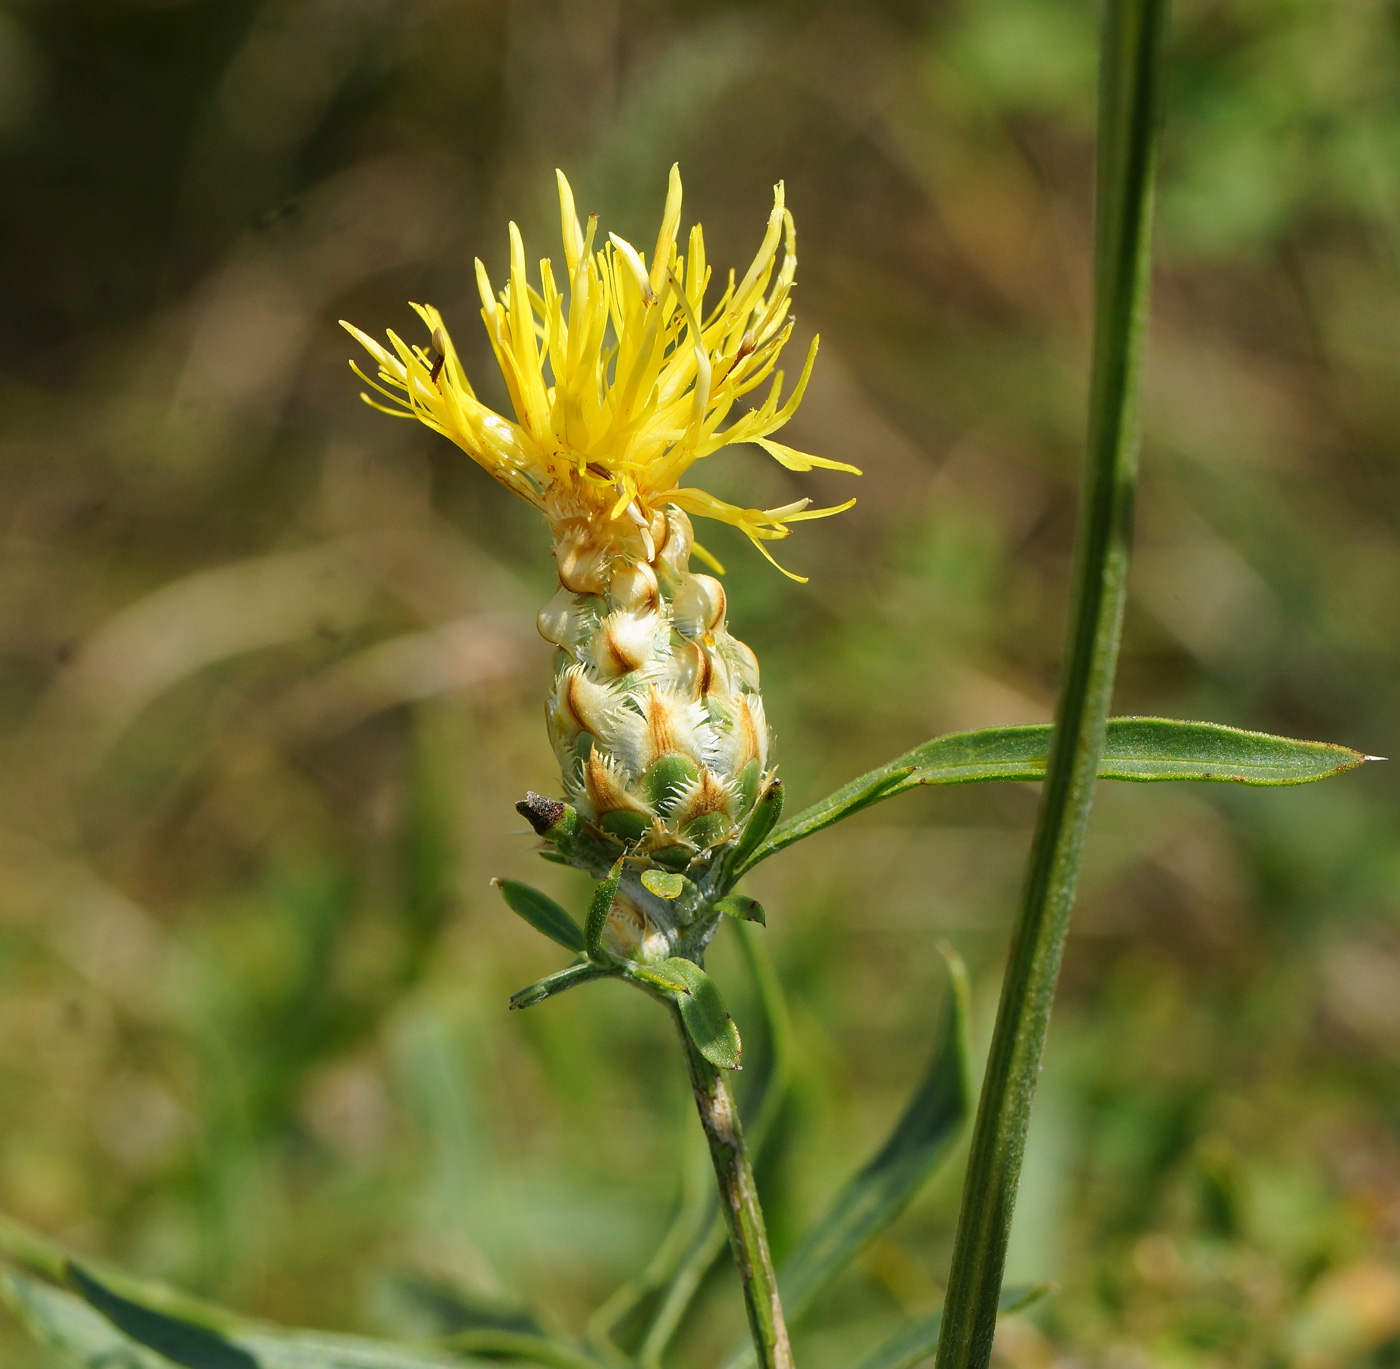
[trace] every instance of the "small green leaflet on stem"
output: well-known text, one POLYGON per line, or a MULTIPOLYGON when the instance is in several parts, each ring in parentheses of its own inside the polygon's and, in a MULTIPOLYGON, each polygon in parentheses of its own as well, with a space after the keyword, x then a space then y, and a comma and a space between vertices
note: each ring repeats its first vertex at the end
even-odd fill
POLYGON ((643 871, 640 877, 642 885, 650 892, 658 897, 668 901, 676 899, 683 893, 689 881, 679 872, 665 871, 658 869, 648 869, 643 871))
POLYGON ((712 905, 714 909, 739 920, 753 922, 766 927, 766 914, 761 904, 753 898, 741 895, 730 895, 718 900, 712 905))
POLYGON ((740 1035, 718 989, 702 968, 683 957, 674 957, 655 963, 629 963, 625 969, 626 976, 660 993, 676 1002, 686 1033, 704 1058, 719 1069, 740 1070, 742 1048, 740 1035))

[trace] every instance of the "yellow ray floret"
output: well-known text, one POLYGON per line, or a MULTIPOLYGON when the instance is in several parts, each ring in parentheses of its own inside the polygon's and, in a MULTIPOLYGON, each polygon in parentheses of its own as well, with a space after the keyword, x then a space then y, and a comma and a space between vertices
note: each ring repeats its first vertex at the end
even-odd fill
POLYGON ((809 510, 806 500, 776 509, 743 509, 680 483, 690 465, 729 444, 755 442, 790 471, 818 468, 860 473, 852 466, 799 452, 769 438, 793 416, 806 387, 818 345, 814 337, 796 383, 785 399, 777 359, 792 330, 789 306, 796 264, 794 225, 779 182, 761 248, 740 280, 730 271, 726 287, 707 312, 703 301, 710 276, 700 225, 691 227, 683 256, 677 244, 682 194, 678 168, 673 167, 660 231, 650 261, 615 234, 599 245, 596 214, 580 226, 568 180, 558 172, 564 263, 562 291, 548 259, 539 261, 538 289, 529 282, 523 240, 514 222, 509 226, 510 268, 506 287, 496 293, 480 260, 475 264, 483 318, 515 412, 511 421, 478 401, 436 308, 413 305, 430 333, 431 350, 408 344, 390 331, 388 349, 351 325, 343 323, 379 365, 376 378, 354 369, 387 404, 366 394, 367 403, 399 416, 413 416, 450 439, 501 482, 555 520, 584 513, 608 520, 648 521, 669 504, 737 526, 768 556, 763 542, 788 536, 791 522, 838 513, 851 505, 809 510), (769 390, 757 407, 736 409, 736 402, 767 381, 769 390))

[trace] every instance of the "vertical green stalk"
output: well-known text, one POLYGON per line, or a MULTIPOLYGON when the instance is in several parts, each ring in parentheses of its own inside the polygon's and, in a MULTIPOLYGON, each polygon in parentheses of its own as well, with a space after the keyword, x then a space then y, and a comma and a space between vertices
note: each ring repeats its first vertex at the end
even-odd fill
POLYGON ((793 1360, 753 1172, 740 1125, 738 1110, 721 1073, 695 1047, 676 1013, 676 1017, 687 1058, 694 1097, 710 1151, 718 1185, 720 1205, 728 1227, 733 1258, 741 1280, 750 1327, 760 1369, 793 1369, 793 1360))
POLYGON ((1014 936, 974 1131, 935 1369, 984 1369, 989 1364, 1007 1243, 1036 1080, 1038 1076, 1103 745, 1117 661, 1129 558, 1139 430, 1138 402, 1150 283, 1150 235, 1168 0, 1106 0, 1100 57, 1094 342, 1085 475, 1076 548, 1074 591, 1055 729, 1030 858, 1021 916, 1014 936))

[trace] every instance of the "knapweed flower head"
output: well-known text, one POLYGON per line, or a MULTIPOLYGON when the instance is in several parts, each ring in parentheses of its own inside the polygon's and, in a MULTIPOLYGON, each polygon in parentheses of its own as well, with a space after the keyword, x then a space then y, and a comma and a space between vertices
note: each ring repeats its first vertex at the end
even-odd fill
POLYGON ((514 410, 513 419, 497 413, 478 400, 439 312, 429 305, 413 305, 430 333, 431 350, 388 333, 391 351, 348 323, 344 325, 379 363, 377 379, 361 375, 388 405, 366 395, 366 401, 399 416, 414 417, 449 438, 504 485, 545 512, 563 554, 583 562, 608 559, 630 526, 642 531, 644 546, 668 506, 735 525, 768 556, 764 542, 788 536, 791 524, 848 508, 811 509, 807 499, 770 509, 741 508, 683 482, 691 466, 729 444, 755 443, 788 469, 802 473, 816 467, 859 473, 854 467, 801 452, 772 439, 800 404, 818 347, 814 337, 795 385, 783 397, 784 374, 775 367, 792 330, 790 299, 796 266, 794 223, 779 183, 760 250, 740 280, 730 271, 726 287, 707 309, 705 299, 711 275, 700 224, 691 228, 683 253, 678 243, 683 188, 675 166, 651 261, 614 233, 600 244, 596 214, 580 226, 569 181, 558 172, 565 291, 561 291, 551 259, 540 260, 537 286, 530 281, 522 235, 511 222, 509 283, 497 294, 480 259, 475 263, 484 322, 514 410), (767 383, 761 403, 736 413, 736 405, 767 383))
POLYGON ((749 821, 771 820, 779 800, 755 654, 727 630, 725 589, 713 576, 691 572, 692 513, 737 526, 759 547, 789 534, 791 524, 849 507, 811 509, 807 499, 768 509, 735 506, 685 482, 691 466, 729 444, 754 442, 791 471, 855 468, 794 450, 772 438, 796 410, 810 374, 817 341, 788 393, 776 362, 792 331, 790 300, 796 264, 794 227, 779 184, 763 240, 752 264, 705 305, 711 273, 698 224, 680 251, 681 181, 673 167, 663 220, 650 260, 615 234, 600 243, 596 215, 580 225, 568 181, 559 174, 564 291, 546 258, 532 284, 520 233, 510 225, 510 280, 498 294, 477 262, 483 318, 511 400, 513 418, 496 413, 477 398, 437 309, 416 305, 432 346, 412 346, 390 332, 388 349, 346 324, 379 364, 370 404, 420 421, 451 439, 495 478, 544 512, 553 533, 559 590, 538 614, 538 631, 557 648, 546 719, 562 774, 565 802, 536 798, 522 810, 548 840, 550 852, 599 874, 626 858, 607 928, 618 954, 648 958, 700 953, 720 914, 709 907, 749 821), (663 896, 656 877, 679 874, 685 894, 663 896))

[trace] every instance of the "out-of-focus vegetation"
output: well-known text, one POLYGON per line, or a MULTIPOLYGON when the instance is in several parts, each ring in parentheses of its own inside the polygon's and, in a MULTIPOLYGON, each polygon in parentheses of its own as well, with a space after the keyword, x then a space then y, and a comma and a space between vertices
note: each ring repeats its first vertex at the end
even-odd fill
MULTIPOLYGON (((434 1325, 433 1286, 544 1308, 569 1327, 645 1257, 695 1156, 694 1122, 664 1013, 612 984, 507 1016, 506 995, 557 963, 487 886, 492 874, 532 879, 575 904, 582 890, 536 860, 511 801, 554 780, 539 708, 549 657, 532 624, 554 574, 537 520, 443 441, 360 406, 336 319, 411 330, 408 298, 439 304, 483 392, 504 402, 475 313, 473 255, 501 276, 508 217, 536 255, 557 254, 552 167, 617 231, 644 241, 675 159, 718 263, 747 261, 780 176, 799 224, 799 328, 824 334, 816 374, 788 441, 865 468, 853 513, 804 528, 782 550, 812 584, 792 586, 720 530, 705 537, 728 565, 732 627, 757 650, 794 804, 942 729, 1050 716, 1085 399, 1095 10, 1089 0, 698 4, 556 0, 15 0, 0 9, 0 729, 0 1208, 80 1248, 268 1316, 303 1325, 400 1332, 434 1325)), ((1377 766, 1312 792, 1104 787, 1025 1173, 1010 1274, 1062 1287, 999 1337, 1007 1365, 1380 1365, 1400 1362, 1400 808, 1393 778, 1377 766)), ((1181 0, 1176 18, 1139 542, 1118 711, 1200 716, 1394 754, 1400 723, 1400 12, 1381 0, 1181 0)), ((1035 798, 1028 785, 908 795, 766 867, 752 880, 796 1014, 798 1090, 762 1179, 780 1251, 888 1126, 935 1032, 940 935, 969 958, 986 1031, 1035 798)), ((838 1369, 903 1313, 938 1305, 959 1178, 947 1173, 845 1281, 796 1348, 804 1366, 838 1369)), ((845 497, 844 477, 793 477, 745 450, 714 457, 701 482, 750 504, 845 497)), ((732 1273, 721 1270, 679 1344, 682 1364, 710 1363, 742 1329, 732 1273)), ((714 971, 745 1015, 732 947, 718 947, 714 971)), ((5 1364, 49 1363, 6 1323, 5 1364)))

